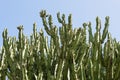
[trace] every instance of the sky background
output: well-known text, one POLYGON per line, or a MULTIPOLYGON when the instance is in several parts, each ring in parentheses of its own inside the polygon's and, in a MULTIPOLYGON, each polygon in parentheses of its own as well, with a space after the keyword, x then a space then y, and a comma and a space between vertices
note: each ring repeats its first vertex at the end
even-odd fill
POLYGON ((33 23, 36 22, 38 30, 43 27, 39 13, 41 10, 45 10, 50 14, 53 16, 53 21, 59 28, 59 25, 57 21, 56 13, 59 12, 62 14, 64 13, 66 15, 66 19, 69 14, 72 14, 73 22, 73 27, 81 27, 83 22, 92 22, 92 29, 95 30, 95 20, 98 15, 101 20, 102 24, 102 28, 104 27, 104 23, 105 19, 106 16, 110 16, 110 22, 109 31, 112 35, 112 37, 118 39, 116 40, 120 41, 120 23, 120 0, 1 0, 0 3, 0 46, 2 46, 2 33, 5 28, 9 29, 8 30, 8 35, 11 36, 16 36, 17 38, 18 32, 17 28, 19 25, 23 25, 24 27, 24 33, 29 36, 32 32, 33 27, 33 23))

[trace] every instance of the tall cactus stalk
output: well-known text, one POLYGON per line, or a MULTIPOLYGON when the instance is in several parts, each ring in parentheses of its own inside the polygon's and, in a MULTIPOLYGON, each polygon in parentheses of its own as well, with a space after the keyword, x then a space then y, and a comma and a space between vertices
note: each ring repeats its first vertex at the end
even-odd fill
POLYGON ((68 17, 68 21, 66 21, 66 18, 64 14, 60 15, 60 13, 57 14, 58 21, 61 25, 62 26, 58 28, 57 26, 53 24, 52 17, 51 15, 47 15, 46 10, 45 12, 44 10, 40 12, 40 16, 42 19, 43 25, 45 30, 48 35, 45 35, 43 30, 37 31, 37 27, 35 22, 33 25, 33 32, 30 36, 30 37, 25 36, 23 32, 23 26, 21 26, 17 27, 18 31, 18 40, 16 37, 12 37, 8 36, 8 32, 6 28, 2 33, 3 39, 3 45, 1 49, 0 50, 0 80, 6 80, 6 78, 9 80, 119 80, 120 78, 120 43, 113 39, 108 31, 109 21, 109 17, 105 17, 105 25, 102 33, 101 30, 101 22, 99 18, 97 16, 96 21, 96 31, 93 35, 92 29, 92 25, 89 21, 89 23, 83 23, 83 27, 77 28, 73 28, 72 25, 72 17, 71 13, 68 17))

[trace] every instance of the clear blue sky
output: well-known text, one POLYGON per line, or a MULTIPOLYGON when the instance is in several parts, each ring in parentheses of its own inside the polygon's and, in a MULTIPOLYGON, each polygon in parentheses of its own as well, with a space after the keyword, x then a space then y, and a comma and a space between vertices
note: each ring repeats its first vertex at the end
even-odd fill
POLYGON ((96 16, 99 16, 102 21, 102 25, 104 25, 104 20, 105 16, 110 16, 110 24, 109 31, 111 32, 112 36, 113 37, 114 37, 118 40, 120 40, 120 23, 120 9, 119 11, 120 5, 120 0, 1 0, 0 3, 0 47, 2 44, 2 30, 3 32, 4 28, 7 28, 9 33, 9 36, 16 36, 18 35, 18 31, 16 27, 20 25, 23 25, 24 27, 24 33, 29 36, 32 32, 32 26, 35 21, 37 24, 38 29, 43 28, 42 24, 41 19, 39 16, 39 12, 44 9, 50 14, 54 17, 54 22, 56 25, 57 21, 56 14, 58 12, 64 13, 66 16, 71 13, 73 18, 73 27, 81 27, 81 26, 83 22, 87 22, 91 21, 94 29, 95 27, 95 20, 96 16))

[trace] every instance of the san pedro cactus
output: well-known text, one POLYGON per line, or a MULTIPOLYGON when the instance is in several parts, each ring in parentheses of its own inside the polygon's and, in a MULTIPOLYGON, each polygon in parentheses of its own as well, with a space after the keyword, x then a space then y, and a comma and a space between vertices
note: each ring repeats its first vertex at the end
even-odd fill
POLYGON ((51 15, 47 15, 46 10, 45 12, 44 10, 40 12, 40 16, 42 19, 43 25, 45 30, 48 35, 44 35, 44 30, 40 29, 40 31, 37 31, 37 27, 35 22, 33 25, 33 32, 30 36, 30 37, 25 36, 23 32, 23 26, 21 26, 17 27, 19 33, 18 34, 18 38, 8 36, 8 32, 6 28, 2 33, 3 41, 3 45, 0 51, 0 80, 6 80, 6 78, 9 80, 119 80, 120 78, 120 42, 117 42, 116 39, 113 39, 108 31, 109 22, 109 18, 108 15, 105 19, 105 25, 102 33, 101 30, 101 22, 99 18, 97 16, 96 21, 96 31, 93 35, 91 22, 87 23, 83 23, 83 27, 77 28, 73 28, 72 25, 72 17, 71 13, 68 17, 68 21, 65 20, 66 18, 64 14, 62 15, 61 16, 59 12, 57 15, 58 21, 61 25, 62 26, 58 28, 57 26, 53 24, 52 17, 51 15))

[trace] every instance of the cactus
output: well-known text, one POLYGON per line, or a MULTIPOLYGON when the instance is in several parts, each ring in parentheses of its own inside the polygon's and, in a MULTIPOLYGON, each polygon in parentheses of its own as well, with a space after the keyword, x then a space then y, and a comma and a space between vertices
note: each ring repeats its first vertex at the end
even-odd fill
POLYGON ((30 37, 25 36, 23 32, 23 26, 21 26, 17 27, 18 31, 18 38, 8 36, 8 32, 6 28, 2 33, 3 41, 3 45, 0 50, 0 80, 6 80, 6 78, 9 80, 116 80, 120 79, 119 74, 120 76, 120 42, 117 42, 116 39, 113 39, 108 31, 109 23, 109 19, 108 15, 105 19, 105 24, 102 34, 101 31, 101 22, 98 16, 96 19, 96 31, 93 35, 91 24, 91 22, 87 23, 83 23, 83 27, 77 28, 73 28, 72 25, 72 17, 71 13, 68 17, 68 21, 64 20, 66 18, 64 14, 60 15, 60 13, 57 13, 57 17, 58 21, 61 25, 62 26, 58 28, 55 24, 54 26, 52 19, 52 16, 47 14, 45 10, 44 10, 40 12, 40 16, 42 19, 43 25, 45 30, 40 29, 40 31, 37 31, 37 27, 35 22, 33 25, 33 32, 30 36, 30 37), (45 32, 46 31, 48 35, 44 35, 45 32))

